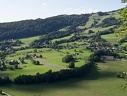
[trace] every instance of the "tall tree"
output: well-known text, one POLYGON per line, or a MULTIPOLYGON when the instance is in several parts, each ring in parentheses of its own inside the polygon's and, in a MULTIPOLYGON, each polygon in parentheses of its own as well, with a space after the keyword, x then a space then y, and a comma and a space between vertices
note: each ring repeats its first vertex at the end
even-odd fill
POLYGON ((120 0, 123 2, 121 3, 126 3, 127 1, 127 0, 120 0))
MULTIPOLYGON (((119 11, 119 13, 121 17, 120 22, 122 22, 122 26, 121 24, 115 31, 117 37, 118 36, 120 41, 122 39, 124 38, 125 40, 127 36, 127 7, 123 8, 123 9, 119 11)), ((126 3, 127 1, 127 0, 121 0, 122 3, 126 3)))

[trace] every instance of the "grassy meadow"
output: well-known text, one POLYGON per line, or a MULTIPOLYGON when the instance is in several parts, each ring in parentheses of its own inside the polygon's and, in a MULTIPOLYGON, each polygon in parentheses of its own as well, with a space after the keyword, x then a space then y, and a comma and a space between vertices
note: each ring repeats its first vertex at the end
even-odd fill
POLYGON ((115 34, 109 34, 105 35, 101 35, 103 36, 101 37, 105 39, 112 44, 118 43, 117 40, 118 42, 118 37, 115 36, 115 34))
POLYGON ((107 61, 104 63, 99 63, 98 62, 97 67, 93 68, 92 72, 89 76, 81 78, 74 79, 74 78, 64 81, 53 83, 47 84, 49 83, 44 84, 26 85, 9 85, 1 86, 0 89, 1 89, 9 94, 10 94, 13 96, 127 96, 127 92, 122 90, 121 86, 127 83, 124 79, 117 78, 116 75, 117 72, 122 72, 127 70, 127 66, 126 61, 107 61))
MULTIPOLYGON (((90 56, 91 52, 85 48, 83 47, 79 48, 76 48, 76 50, 74 49, 63 49, 59 51, 58 51, 51 49, 47 48, 43 48, 37 49, 36 55, 38 56, 42 55, 43 57, 44 58, 40 58, 34 59, 40 61, 40 65, 35 65, 30 61, 32 60, 25 60, 25 63, 27 64, 21 64, 21 62, 18 66, 22 69, 18 69, 12 70, 8 69, 5 71, 1 71, 0 74, 1 77, 8 76, 13 80, 16 77, 20 75, 26 74, 27 75, 34 75, 39 72, 40 73, 44 73, 51 69, 53 71, 58 71, 62 69, 67 69, 67 67, 68 63, 66 63, 62 62, 62 58, 69 53, 69 54, 73 54, 78 53, 80 54, 74 57, 78 59, 77 60, 75 63, 75 67, 79 67, 85 64, 85 59, 86 59, 90 56), (82 51, 82 53, 79 52, 82 51)), ((7 55, 6 60, 10 61, 11 60, 16 60, 20 62, 19 60, 19 56, 21 58, 26 56, 27 54, 31 54, 31 55, 35 54, 34 49, 28 49, 24 50, 16 51, 17 52, 9 55, 7 55)), ((7 65, 10 66, 12 65, 7 65)))
MULTIPOLYGON (((127 92, 122 89, 122 86, 127 83, 125 79, 117 78, 116 75, 118 72, 122 72, 127 70, 127 65, 126 61, 104 61, 106 62, 97 63, 88 76, 80 78, 72 78, 68 80, 52 83, 33 84, 27 85, 17 85, 13 84, 1 86, 0 87, 4 92, 6 92, 12 96, 127 96, 127 92)), ((60 45, 78 46, 78 48, 73 49, 69 49, 55 50, 47 48, 41 48, 37 49, 37 51, 36 55, 41 55, 44 57, 35 59, 40 61, 40 65, 35 65, 29 60, 25 60, 26 64, 19 64, 19 65, 22 69, 11 70, 7 69, 6 71, 1 71, 0 74, 1 77, 8 76, 13 80, 16 77, 23 74, 30 75, 34 75, 39 72, 40 73, 44 73, 51 69, 51 70, 56 71, 63 69, 67 69, 67 63, 63 63, 62 60, 63 57, 68 54, 73 54, 80 53, 77 55, 73 57, 77 58, 77 59, 75 63, 75 67, 79 67, 85 64, 85 59, 87 59, 92 53, 88 50, 86 48, 86 42, 80 42, 76 41, 78 42, 71 42, 67 44, 65 43, 64 43, 60 45)), ((15 52, 17 53, 7 55, 6 59, 8 60, 12 60, 14 59, 18 61, 19 57, 23 57, 27 54, 35 54, 33 49, 28 49, 26 50, 22 50, 15 52)), ((115 34, 110 34, 106 35, 102 35, 102 38, 106 39, 109 42, 113 44, 117 43, 117 37, 115 37, 115 34)), ((20 46, 22 47, 27 46, 33 41, 39 38, 39 35, 35 37, 19 39, 24 43, 20 46)), ((53 43, 57 40, 70 39, 73 35, 72 33, 72 35, 65 37, 52 40, 53 43)), ((94 16, 90 18, 91 22, 89 20, 89 24, 86 25, 87 28, 91 25, 93 21, 92 20, 93 17, 96 18, 96 16, 94 16)), ((92 28, 92 30, 98 31, 99 29, 95 28, 92 28)), ((107 28, 103 29, 99 28, 101 29, 99 30, 107 30, 105 29, 107 28)), ((106 18, 108 17, 105 17, 105 18, 101 18, 102 20, 106 18)), ((87 29, 84 33, 88 31, 87 29)))
POLYGON ((20 39, 21 41, 22 42, 24 43, 21 45, 22 47, 27 46, 32 42, 37 39, 39 39, 40 36, 34 36, 36 37, 32 37, 20 39))
POLYGON ((58 41, 66 39, 69 39, 74 36, 74 34, 70 34, 72 35, 60 38, 54 39, 53 38, 52 42, 58 41))

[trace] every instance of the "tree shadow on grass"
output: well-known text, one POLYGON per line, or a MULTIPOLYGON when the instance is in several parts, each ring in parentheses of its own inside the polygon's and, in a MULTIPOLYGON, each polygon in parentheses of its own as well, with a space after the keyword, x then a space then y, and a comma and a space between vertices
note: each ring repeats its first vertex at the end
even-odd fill
POLYGON ((88 75, 83 77, 85 80, 94 80, 99 78, 100 76, 100 71, 99 73, 100 68, 98 67, 96 63, 95 63, 91 69, 90 70, 90 71, 88 75))
POLYGON ((90 80, 96 80, 100 78, 108 78, 115 77, 114 75, 116 74, 115 71, 111 71, 111 72, 106 70, 106 72, 104 69, 104 71, 99 68, 98 65, 99 64, 94 64, 90 70, 90 73, 86 76, 79 78, 71 78, 64 81, 60 81, 52 83, 46 83, 38 84, 22 85, 11 85, 6 87, 11 88, 13 89, 14 87, 14 91, 16 89, 21 91, 24 92, 36 92, 34 93, 39 92, 47 92, 45 91, 49 92, 54 90, 54 88, 59 90, 60 89, 66 89, 70 90, 69 89, 77 88, 81 89, 79 88, 83 89, 81 88, 87 88, 87 81, 90 80), (82 81, 83 83, 85 85, 82 85, 82 81), (86 83, 85 81, 86 79, 86 83), (34 89, 33 87, 34 85, 34 89))
POLYGON ((43 64, 38 64, 41 65, 45 65, 43 64))

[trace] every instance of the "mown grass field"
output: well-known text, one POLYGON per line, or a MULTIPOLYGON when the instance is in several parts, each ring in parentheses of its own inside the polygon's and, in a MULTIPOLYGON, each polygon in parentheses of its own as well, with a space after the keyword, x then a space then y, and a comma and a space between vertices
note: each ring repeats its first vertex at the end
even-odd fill
POLYGON ((18 69, 12 70, 8 69, 5 71, 1 71, 0 73, 0 77, 9 76, 11 80, 12 79, 13 80, 15 78, 20 75, 24 75, 22 74, 27 75, 37 75, 35 74, 39 72, 40 73, 44 73, 48 71, 49 69, 50 71, 50 69, 44 66, 40 65, 36 65, 32 64, 30 60, 27 60, 26 63, 28 64, 20 64, 20 67, 24 68, 22 69, 18 69))
POLYGON ((64 81, 54 83, 46 84, 25 85, 11 85, 1 86, 0 89, 4 89, 2 90, 12 95, 13 96, 127 96, 127 91, 122 91, 124 90, 120 87, 123 85, 127 83, 124 79, 117 78, 116 75, 117 72, 122 72, 127 70, 127 66, 126 61, 108 61, 105 63, 99 63, 97 64, 97 68, 93 68, 92 72, 89 76, 77 79, 72 79, 64 81))
MULTIPOLYGON (((52 50, 48 48, 43 48, 37 49, 37 51, 38 52, 34 53, 34 49, 29 49, 17 51, 16 53, 8 55, 6 58, 6 60, 11 61, 11 60, 15 60, 19 61, 20 65, 19 63, 19 67, 23 69, 17 69, 13 70, 8 69, 5 71, 1 71, 0 74, 1 77, 8 76, 13 80, 16 77, 20 75, 34 75, 39 72, 40 73, 44 73, 49 70, 51 69, 53 71, 57 71, 63 69, 67 69, 67 67, 68 63, 66 63, 62 62, 62 58, 66 55, 68 54, 66 53, 72 54, 79 53, 81 54, 78 55, 74 57, 78 59, 77 60, 75 63, 75 67, 79 67, 85 64, 85 59, 89 57, 91 53, 91 52, 87 50, 83 47, 79 48, 76 48, 76 53, 74 49, 63 49, 59 51, 53 50, 52 48, 52 50), (32 60, 25 60, 26 64, 21 64, 21 62, 19 60, 19 56, 21 58, 26 56, 28 54, 32 54, 30 55, 36 54, 38 56, 42 55, 44 57, 42 58, 38 58, 34 60, 39 60, 41 65, 35 65, 30 61, 32 60), (81 53, 79 52, 81 51, 84 53, 81 53)), ((9 66, 11 66, 10 64, 9 66)))

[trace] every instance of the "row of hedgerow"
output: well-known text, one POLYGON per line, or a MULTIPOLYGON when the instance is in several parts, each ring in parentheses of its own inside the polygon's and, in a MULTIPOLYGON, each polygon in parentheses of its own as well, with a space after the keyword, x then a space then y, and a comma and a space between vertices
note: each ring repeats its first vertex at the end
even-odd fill
POLYGON ((76 78, 80 77, 85 76, 89 73, 92 67, 93 65, 94 67, 94 62, 88 61, 86 64, 78 68, 68 69, 61 70, 59 71, 53 72, 50 70, 47 72, 43 74, 38 73, 35 75, 21 75, 15 78, 14 81, 15 84, 32 84, 37 83, 52 82, 61 81, 71 78, 76 78))
POLYGON ((4 78, 0 78, 0 82, 2 82, 2 84, 5 84, 13 82, 13 83, 18 84, 33 84, 37 83, 52 82, 62 81, 70 78, 77 78, 85 76, 87 76, 91 71, 94 67, 95 66, 95 62, 97 62, 101 60, 97 58, 100 58, 101 55, 112 55, 116 57, 117 57, 118 54, 114 53, 112 53, 112 52, 108 50, 109 51, 104 50, 100 50, 95 52, 88 58, 88 62, 86 62, 83 66, 79 67, 77 67, 69 69, 65 69, 58 71, 52 72, 52 70, 50 70, 47 72, 42 74, 38 73, 35 75, 22 75, 18 76, 13 80, 15 81, 11 81, 9 78, 9 77, 4 78), (5 81, 7 82, 4 82, 5 81))
MULTIPOLYGON (((47 72, 42 74, 38 73, 35 75, 20 75, 15 78, 14 81, 10 80, 9 77, 1 78, 0 79, 0 83, 1 81, 0 85, 3 84, 11 83, 20 84, 32 84, 39 83, 50 82, 54 82, 61 81, 71 78, 77 78, 82 77, 88 75, 91 71, 91 69, 95 66, 94 61, 95 63, 95 58, 91 58, 91 56, 95 55, 96 57, 95 53, 93 54, 88 58, 88 62, 87 62, 83 65, 81 67, 77 67, 68 69, 64 69, 59 71, 52 72, 52 70, 50 70, 47 72)), ((98 51, 97 53, 99 53, 98 51)))

